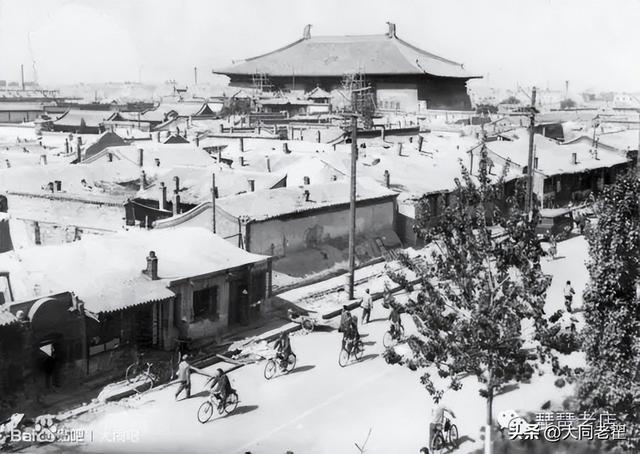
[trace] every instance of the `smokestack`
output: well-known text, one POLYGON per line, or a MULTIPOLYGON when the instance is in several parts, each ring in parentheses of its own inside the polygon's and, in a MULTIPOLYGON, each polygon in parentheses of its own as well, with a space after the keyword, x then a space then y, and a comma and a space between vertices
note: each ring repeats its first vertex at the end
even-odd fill
POLYGON ((150 251, 146 259, 147 263, 147 268, 142 272, 145 274, 152 280, 158 280, 158 259, 154 251, 150 251))
POLYGON ((418 141, 418 151, 422 151, 422 147, 424 139, 422 136, 419 136, 418 141))
POLYGON ((179 214, 180 196, 178 191, 174 189, 173 203, 172 212, 174 216, 178 214, 179 214))
POLYGON ((80 163, 82 159, 81 150, 82 140, 80 136, 78 136, 77 139, 77 158, 78 164, 80 163))
POLYGON ((266 164, 267 172, 271 172, 270 158, 267 154, 266 159, 266 164))
POLYGON ((573 152, 571 156, 571 160, 572 164, 577 165, 578 161, 577 160, 577 153, 575 152, 573 152))
POLYGON ((174 182, 174 186, 175 186, 174 190, 175 192, 179 192, 180 190, 180 181, 178 176, 174 176, 173 178, 174 182))
POLYGON ((310 178, 311 177, 305 176, 304 175, 303 180, 304 185, 310 185, 310 178))
POLYGON ((145 188, 146 186, 147 181, 146 180, 146 174, 144 170, 142 170, 140 176, 140 188, 141 190, 145 188))
POLYGON ((167 189, 164 183, 165 182, 160 182, 160 190, 159 205, 159 209, 162 210, 166 210, 167 201, 166 196, 166 191, 167 189))
POLYGON ((388 189, 390 186, 390 172, 387 170, 384 171, 384 177, 385 185, 388 189))
POLYGON ((244 142, 243 137, 240 137, 239 140, 239 146, 240 152, 244 152, 244 142))
MULTIPOLYGON (((46 154, 42 154, 41 156, 40 154, 40 164, 43 165, 47 165, 47 156, 46 154)), ((10 161, 6 160, 7 164, 10 161)), ((7 167, 10 167, 10 165, 7 165, 7 167)))
POLYGON ((249 190, 250 192, 254 192, 255 190, 255 180, 251 179, 248 180, 249 190))
POLYGON ((21 83, 22 91, 26 90, 25 89, 24 72, 24 65, 22 64, 20 65, 21 69, 21 83))
POLYGON ((321 131, 319 130, 317 130, 316 135, 316 139, 317 143, 320 143, 321 141, 321 131))
POLYGON ((305 190, 303 194, 304 194, 304 200, 307 202, 309 202, 310 197, 310 193, 309 190, 305 190))
POLYGON ((70 151, 69 148, 69 142, 67 138, 65 138, 65 154, 68 155, 70 151))
POLYGON ((194 84, 197 85, 198 83, 198 78, 197 67, 194 67, 194 84))
POLYGON ((141 148, 139 148, 138 151, 138 165, 139 167, 143 167, 144 161, 144 150, 141 148))

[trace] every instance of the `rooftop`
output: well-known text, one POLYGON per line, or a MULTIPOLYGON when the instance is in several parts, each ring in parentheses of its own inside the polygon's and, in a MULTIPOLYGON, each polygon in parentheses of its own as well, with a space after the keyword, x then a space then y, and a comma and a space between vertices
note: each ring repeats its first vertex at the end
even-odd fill
MULTIPOLYGON (((350 187, 349 182, 336 182, 334 183, 282 188, 258 191, 219 199, 216 203, 219 208, 236 217, 256 221, 262 221, 288 214, 298 213, 321 208, 349 204, 350 200, 350 187), (305 191, 309 191, 309 201, 305 200, 305 191)), ((388 198, 398 196, 395 192, 389 190, 369 179, 361 178, 357 186, 356 194, 357 201, 362 201, 388 198)))
POLYGON ((15 300, 22 301, 66 291, 73 291, 84 304, 87 310, 94 313, 115 311, 126 307, 173 296, 167 287, 172 281, 219 271, 261 261, 268 257, 245 252, 203 228, 185 227, 181 228, 153 230, 136 230, 98 237, 87 238, 77 242, 60 245, 34 247, 0 254, 0 270, 9 272, 15 300), (152 281, 140 271, 146 267, 146 257, 153 249, 158 257, 158 281, 152 281))
POLYGON ((271 76, 329 76, 337 76, 342 77, 345 73, 361 71, 367 74, 383 75, 388 74, 427 74, 440 77, 465 78, 477 77, 467 72, 461 64, 420 49, 396 37, 395 28, 391 23, 389 33, 376 35, 340 36, 311 36, 307 27, 304 37, 279 49, 256 57, 250 58, 229 67, 213 70, 217 73, 231 75, 252 75, 256 73, 265 73, 271 76))

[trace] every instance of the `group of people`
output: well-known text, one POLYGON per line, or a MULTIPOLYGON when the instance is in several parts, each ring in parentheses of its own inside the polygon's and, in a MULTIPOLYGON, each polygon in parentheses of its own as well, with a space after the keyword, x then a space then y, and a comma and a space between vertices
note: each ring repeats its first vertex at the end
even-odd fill
POLYGON ((195 367, 188 362, 189 358, 187 354, 183 354, 177 370, 177 375, 179 386, 175 394, 175 399, 177 400, 182 391, 186 391, 186 399, 190 398, 191 390, 191 373, 194 372, 209 377, 205 385, 213 396, 218 400, 219 408, 223 408, 226 404, 227 398, 233 391, 228 377, 224 371, 219 367, 214 375, 209 374, 200 369, 195 367))

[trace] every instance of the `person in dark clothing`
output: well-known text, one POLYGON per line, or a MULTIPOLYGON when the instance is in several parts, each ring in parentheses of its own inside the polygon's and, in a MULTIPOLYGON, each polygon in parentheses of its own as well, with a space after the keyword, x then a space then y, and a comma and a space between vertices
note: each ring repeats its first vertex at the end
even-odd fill
POLYGON ((397 339, 400 335, 402 331, 402 324, 399 310, 395 305, 391 305, 391 310, 389 316, 389 320, 391 324, 390 330, 392 337, 397 339))
POLYGON ((340 325, 338 331, 344 333, 347 328, 351 315, 346 305, 343 305, 343 307, 340 321, 340 325))
POLYGON ((231 387, 229 379, 222 369, 218 368, 216 375, 208 380, 207 383, 211 382, 210 389, 210 393, 214 395, 218 400, 219 404, 218 406, 218 410, 222 409, 226 406, 226 402, 229 395, 233 392, 233 388, 231 387))
POLYGON ((289 356, 293 353, 292 350, 289 336, 287 332, 282 332, 278 338, 274 346, 277 352, 277 357, 281 362, 283 366, 285 365, 288 360, 289 356))

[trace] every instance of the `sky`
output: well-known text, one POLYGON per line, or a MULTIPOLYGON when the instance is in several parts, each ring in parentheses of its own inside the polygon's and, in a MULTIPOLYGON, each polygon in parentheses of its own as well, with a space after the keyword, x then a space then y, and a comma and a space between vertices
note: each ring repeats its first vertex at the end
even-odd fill
POLYGON ((640 91, 640 31, 640 0, 247 0, 0 0, 0 80, 20 80, 20 63, 25 64, 25 78, 32 81, 34 60, 39 82, 44 85, 117 81, 137 81, 159 83, 172 79, 183 85, 193 83, 193 68, 197 65, 199 82, 216 82, 212 69, 227 66, 233 61, 265 53, 299 39, 306 24, 312 24, 311 35, 369 34, 386 33, 388 20, 395 23, 399 37, 425 50, 462 63, 472 73, 485 76, 481 84, 504 88, 534 85, 562 90, 567 79, 572 90, 640 91))

